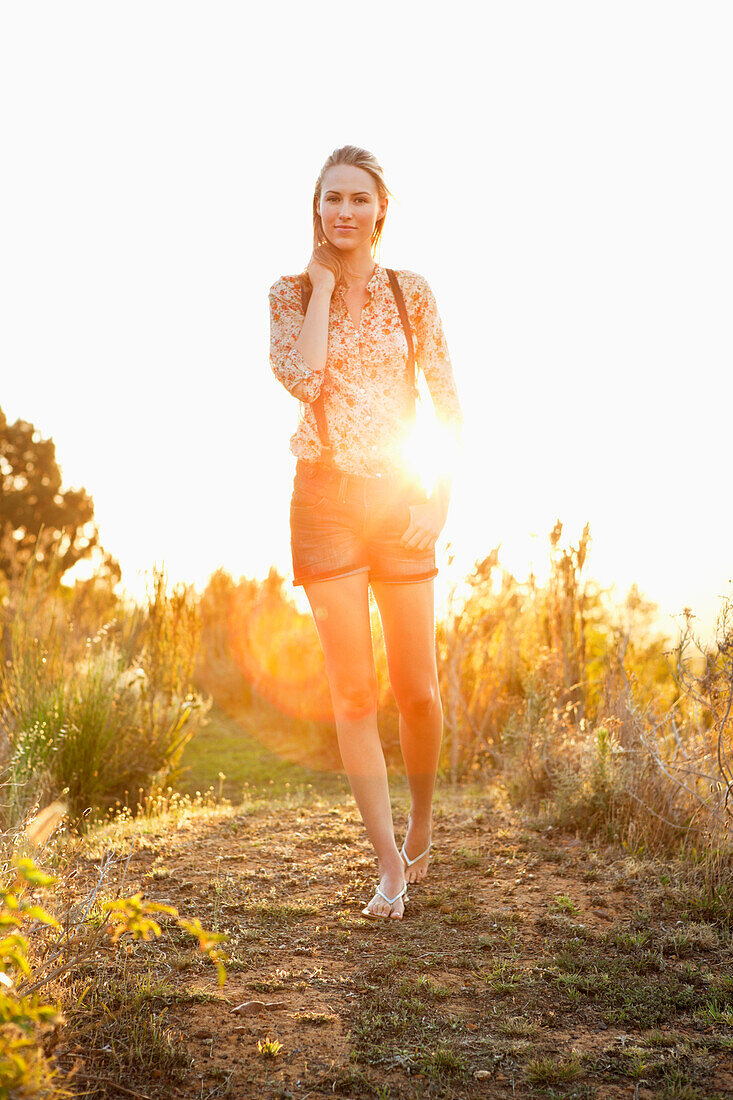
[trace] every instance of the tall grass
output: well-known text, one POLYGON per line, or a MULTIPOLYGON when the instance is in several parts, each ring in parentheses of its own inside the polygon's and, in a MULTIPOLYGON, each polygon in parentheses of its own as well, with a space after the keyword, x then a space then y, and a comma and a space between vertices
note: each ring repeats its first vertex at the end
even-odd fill
POLYGON ((561 547, 559 524, 551 534, 551 570, 548 584, 520 583, 499 566, 498 549, 477 565, 469 581, 469 594, 439 626, 438 643, 446 725, 445 764, 454 783, 470 775, 491 773, 502 781, 513 803, 548 823, 617 841, 634 852, 717 851, 730 846, 731 813, 726 807, 732 772, 724 747, 729 744, 733 693, 733 632, 726 607, 719 618, 717 641, 707 649, 691 636, 690 620, 676 645, 650 628, 654 608, 632 587, 623 606, 611 606, 602 590, 583 576, 589 535, 586 527, 577 546, 561 547))
POLYGON ((201 621, 192 591, 180 585, 169 591, 163 570, 155 570, 145 607, 116 604, 113 617, 90 636, 80 638, 76 621, 69 615, 70 602, 50 577, 36 577, 30 568, 14 601, 14 615, 5 629, 6 662, 0 673, 0 732, 2 759, 2 786, 0 790, 0 821, 6 831, 26 819, 37 806, 63 795, 77 820, 96 815, 118 801, 125 805, 131 795, 174 780, 181 753, 206 713, 207 705, 191 686, 201 621))
MULTIPOLYGON (((519 581, 500 565, 498 547, 476 564, 459 599, 457 593, 435 633, 445 727, 440 766, 442 775, 454 784, 478 778, 502 783, 512 803, 545 822, 624 844, 634 852, 712 851, 729 844, 727 795, 732 788, 733 758, 726 755, 733 705, 732 632, 725 622, 708 654, 686 634, 675 644, 654 626, 656 609, 633 584, 620 604, 586 574, 591 532, 586 524, 576 544, 565 542, 559 520, 549 534, 550 571, 547 582, 519 581)), ((244 579, 237 583, 220 572, 201 597, 205 629, 197 671, 200 681, 229 712, 248 713, 269 729, 274 719, 300 741, 309 763, 320 767, 325 760, 324 745, 304 720, 311 704, 322 723, 328 720, 327 681, 314 624, 294 608, 275 573, 261 583, 244 579)), ((378 718, 388 763, 400 765, 396 710, 388 684, 383 641, 375 613, 372 623, 382 690, 378 718)))
MULTIPOLYGON (((475 566, 462 599, 456 597, 437 629, 436 643, 446 725, 440 770, 454 784, 478 778, 500 782, 514 804, 543 821, 622 843, 633 852, 714 851, 729 849, 733 771, 729 749, 733 692, 733 628, 724 608, 715 644, 707 650, 692 638, 690 625, 676 645, 652 627, 655 609, 633 586, 620 605, 585 574, 591 533, 586 525, 577 544, 564 545, 559 521, 550 533, 550 573, 547 583, 519 582, 500 565, 497 548, 475 566)), ((340 769, 322 653, 312 618, 297 611, 275 570, 262 582, 215 573, 200 599, 181 584, 169 592, 163 571, 155 571, 146 606, 129 608, 101 589, 79 586, 71 592, 29 576, 6 603, 14 611, 4 630, 5 667, 0 671, 0 820, 6 828, 23 819, 39 804, 65 794, 77 815, 144 800, 140 794, 175 782, 182 751, 208 709, 194 683, 290 759, 331 770, 340 769)), ((388 762, 400 764, 397 719, 376 610, 371 608, 381 688, 379 719, 388 762)))

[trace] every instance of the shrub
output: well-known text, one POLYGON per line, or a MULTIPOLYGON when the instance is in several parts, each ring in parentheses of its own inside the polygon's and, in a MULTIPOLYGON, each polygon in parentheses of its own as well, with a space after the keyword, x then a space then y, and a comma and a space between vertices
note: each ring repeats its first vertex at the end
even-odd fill
POLYGON ((104 626, 80 649, 57 593, 27 589, 10 626, 10 660, 0 672, 0 729, 5 741, 3 797, 0 813, 5 829, 13 826, 41 803, 65 794, 72 814, 81 819, 87 810, 100 811, 118 801, 127 802, 130 794, 174 778, 181 753, 209 708, 190 687, 199 633, 198 611, 189 589, 179 585, 168 593, 163 571, 155 571, 146 609, 121 610, 116 620, 104 626))

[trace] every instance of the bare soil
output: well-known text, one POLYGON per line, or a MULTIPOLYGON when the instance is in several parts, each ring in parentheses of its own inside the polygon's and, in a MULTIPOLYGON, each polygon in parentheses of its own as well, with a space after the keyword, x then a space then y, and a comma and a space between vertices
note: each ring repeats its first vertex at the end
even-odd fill
MULTIPOLYGON (((52 1056, 77 1096, 178 1098, 489 1097, 733 1097, 733 950, 727 917, 679 877, 676 869, 521 821, 492 791, 441 792, 437 800, 432 861, 425 882, 411 886, 404 921, 381 922, 360 915, 376 884, 376 864, 352 798, 308 792, 275 802, 262 798, 165 823, 155 819, 127 835, 122 846, 135 845, 123 893, 138 891, 228 935, 227 981, 220 990, 215 968, 167 917, 160 938, 100 960, 60 992, 69 1022, 52 1056), (91 989, 75 1009, 85 985, 91 989)), ((98 858, 79 858, 76 886, 80 891, 98 876, 98 858)), ((394 812, 400 842, 405 804, 394 812)))

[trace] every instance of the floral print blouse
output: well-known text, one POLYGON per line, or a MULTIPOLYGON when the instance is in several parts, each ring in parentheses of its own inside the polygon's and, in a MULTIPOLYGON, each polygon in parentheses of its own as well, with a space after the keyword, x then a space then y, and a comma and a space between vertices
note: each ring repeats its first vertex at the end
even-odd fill
MULTIPOLYGON (((312 370, 294 346, 304 322, 298 277, 282 276, 269 290, 271 332, 270 363, 274 374, 290 393, 299 382, 305 383, 299 426, 290 441, 290 451, 307 461, 319 461, 322 446, 311 404, 323 390, 323 406, 335 465, 346 473, 380 475, 397 472, 404 468, 404 447, 410 425, 406 412, 411 395, 407 372, 408 347, 386 270, 378 263, 366 287, 368 295, 357 329, 346 306, 343 285, 336 286, 330 304, 327 359, 323 371, 312 370)), ((459 442, 462 425, 462 414, 441 321, 432 290, 424 277, 408 270, 396 270, 413 334, 416 366, 423 372, 439 423, 459 442)))

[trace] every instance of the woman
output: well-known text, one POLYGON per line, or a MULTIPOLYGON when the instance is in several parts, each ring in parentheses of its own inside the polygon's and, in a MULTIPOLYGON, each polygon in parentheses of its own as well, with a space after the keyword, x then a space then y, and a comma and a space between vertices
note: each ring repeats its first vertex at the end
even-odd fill
POLYGON ((414 392, 409 343, 412 339, 439 419, 458 439, 462 418, 448 352, 433 294, 424 278, 407 270, 397 271, 394 290, 389 271, 373 261, 373 253, 383 230, 389 194, 375 156, 352 145, 335 150, 322 167, 313 196, 314 248, 305 277, 283 276, 270 288, 271 366, 278 379, 302 404, 300 425, 291 440, 291 451, 298 457, 290 512, 294 583, 304 585, 324 652, 341 756, 357 804, 378 858, 380 879, 376 892, 362 912, 368 917, 402 919, 408 883, 421 882, 427 872, 431 843, 432 800, 442 735, 443 719, 435 660, 433 579, 436 574, 434 546, 447 518, 451 475, 444 472, 429 496, 406 466, 404 447, 409 433, 414 392), (411 795, 409 827, 400 852, 395 840, 385 762, 377 727, 377 686, 372 643, 368 590, 370 583, 381 615, 391 684, 399 711, 399 734, 411 795), (407 313, 401 322, 399 296, 407 313))

